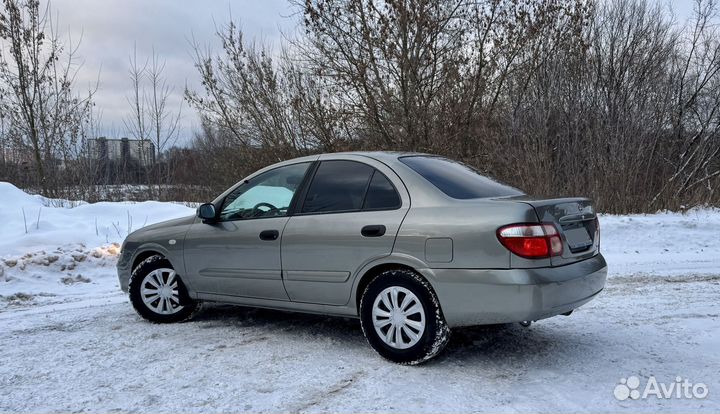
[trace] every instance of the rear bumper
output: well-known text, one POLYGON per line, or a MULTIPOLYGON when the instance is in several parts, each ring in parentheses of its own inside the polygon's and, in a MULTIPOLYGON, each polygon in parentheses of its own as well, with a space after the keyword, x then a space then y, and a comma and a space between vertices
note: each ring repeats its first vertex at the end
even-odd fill
POLYGON ((463 326, 539 320, 571 311, 593 299, 605 286, 607 266, 603 255, 599 254, 591 258, 565 266, 530 269, 427 269, 421 272, 431 281, 437 293, 445 318, 450 326, 463 326))

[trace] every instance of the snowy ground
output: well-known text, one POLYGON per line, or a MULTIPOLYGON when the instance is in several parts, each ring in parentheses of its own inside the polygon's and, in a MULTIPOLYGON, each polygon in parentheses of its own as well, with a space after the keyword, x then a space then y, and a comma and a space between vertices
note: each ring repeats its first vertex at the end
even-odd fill
POLYGON ((140 321, 117 287, 114 265, 118 245, 128 231, 149 223, 193 213, 187 206, 165 203, 112 203, 82 204, 73 208, 49 207, 58 203, 25 194, 6 183, 0 185, 0 411, 148 411, 152 412, 283 411, 315 412, 422 411, 462 412, 471 411, 720 411, 720 307, 720 211, 698 210, 689 213, 601 217, 603 251, 610 265, 611 276, 604 294, 569 317, 558 317, 536 323, 529 330, 515 325, 456 330, 448 348, 440 357, 420 367, 403 367, 383 361, 367 346, 356 320, 296 314, 218 305, 207 306, 192 322, 164 327, 140 321), (709 395, 704 399, 615 400, 613 390, 621 378, 637 375, 643 383, 651 376, 670 385, 677 376, 708 385, 709 395))

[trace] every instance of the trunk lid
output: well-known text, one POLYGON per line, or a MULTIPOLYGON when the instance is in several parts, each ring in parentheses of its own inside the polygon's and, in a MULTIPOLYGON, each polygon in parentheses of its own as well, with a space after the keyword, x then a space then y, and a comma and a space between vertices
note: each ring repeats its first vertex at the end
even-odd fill
POLYGON ((559 266, 583 260, 598 254, 600 238, 597 217, 592 201, 586 198, 558 198, 556 199, 517 199, 517 201, 528 204, 534 208, 540 222, 554 224, 560 234, 563 244, 563 255, 551 257, 551 266, 559 266))

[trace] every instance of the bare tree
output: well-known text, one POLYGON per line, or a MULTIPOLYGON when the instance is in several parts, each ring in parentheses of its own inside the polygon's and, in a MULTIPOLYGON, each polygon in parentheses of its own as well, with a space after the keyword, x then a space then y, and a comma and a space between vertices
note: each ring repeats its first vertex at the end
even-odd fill
POLYGON ((165 74, 165 68, 166 62, 160 59, 159 55, 153 50, 149 66, 147 67, 146 74, 148 82, 147 105, 149 116, 149 122, 151 130, 150 136, 154 144, 156 152, 156 158, 159 159, 161 154, 170 146, 174 145, 177 140, 179 131, 179 125, 182 113, 182 100, 176 112, 169 108, 169 100, 172 96, 174 92, 174 88, 168 84, 165 74))
POLYGON ((297 63, 292 51, 284 50, 275 56, 267 47, 245 42, 242 32, 233 21, 218 30, 217 35, 222 42, 224 55, 216 55, 198 45, 193 45, 196 66, 200 74, 204 91, 185 90, 186 100, 199 111, 204 121, 232 134, 237 143, 246 148, 265 148, 275 160, 306 152, 315 148, 330 150, 340 147, 344 136, 344 108, 332 104, 330 93, 315 77, 309 76, 297 63))
POLYGON ((672 174, 652 200, 651 205, 656 204, 661 195, 672 188, 676 197, 680 197, 693 188, 706 188, 706 197, 700 201, 709 202, 713 197, 720 182, 720 106, 720 29, 717 22, 718 16, 718 4, 713 0, 695 0, 694 16, 687 34, 687 47, 678 51, 678 58, 675 65, 674 90, 675 105, 672 122, 673 132, 679 144, 679 154, 676 158, 667 160, 674 165, 672 174))
POLYGON ((582 2, 556 0, 543 2, 505 1, 478 2, 463 0, 436 1, 432 0, 403 1, 389 0, 319 0, 295 3, 303 10, 306 36, 297 43, 313 72, 318 74, 362 121, 362 134, 366 144, 373 147, 442 152, 465 158, 477 157, 483 142, 478 139, 479 132, 493 125, 492 116, 507 103, 505 91, 515 74, 536 64, 542 57, 553 53, 554 44, 571 34, 569 20, 581 21, 582 2), (459 143, 459 146, 447 146, 448 142, 459 143))
POLYGON ((147 70, 148 62, 140 63, 137 56, 137 47, 134 47, 133 54, 129 59, 129 67, 128 72, 131 83, 131 94, 126 97, 129 109, 129 113, 123 120, 125 128, 130 136, 138 140, 144 140, 149 139, 150 132, 149 131, 148 110, 146 106, 147 97, 143 85, 143 79, 147 70))
POLYGON ((0 15, 0 36, 3 46, 0 52, 0 81, 3 85, 4 96, 0 103, 0 111, 6 116, 10 127, 21 140, 20 145, 27 146, 33 156, 35 172, 35 183, 44 195, 53 195, 57 187, 57 170, 61 161, 67 156, 67 151, 78 138, 79 127, 92 105, 92 91, 86 96, 78 96, 73 89, 79 66, 75 60, 78 44, 72 45, 68 48, 60 41, 50 18, 49 5, 42 9, 38 0, 3 0, 3 9, 0 15))
POLYGON ((140 64, 137 54, 135 47, 129 61, 129 77, 132 85, 131 94, 127 98, 130 110, 124 121, 124 125, 130 136, 139 141, 140 151, 140 165, 144 166, 145 174, 149 180, 148 185, 151 197, 153 192, 153 187, 157 186, 158 192, 162 191, 162 184, 167 184, 169 172, 163 170, 158 162, 165 151, 176 142, 178 137, 182 112, 182 101, 176 112, 170 106, 170 100, 174 92, 174 88, 168 84, 165 74, 165 63, 154 50, 150 58, 140 64), (144 147, 152 142, 153 151, 144 147))
MULTIPOLYGON (((8 181, 18 179, 15 175, 12 167, 14 163, 10 154, 11 148, 10 137, 7 131, 6 120, 4 114, 0 113, 0 180, 8 181)), ((0 100, 2 100, 2 93, 0 93, 0 100)))

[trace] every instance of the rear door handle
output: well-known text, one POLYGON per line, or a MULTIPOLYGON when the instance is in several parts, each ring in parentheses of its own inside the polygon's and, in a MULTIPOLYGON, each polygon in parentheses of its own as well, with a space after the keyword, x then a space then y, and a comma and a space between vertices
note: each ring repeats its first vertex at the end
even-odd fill
POLYGON ((259 235, 260 240, 271 241, 276 240, 279 236, 279 231, 275 230, 263 230, 259 235))
POLYGON ((380 237, 384 235, 386 231, 386 227, 383 225, 367 225, 362 228, 361 232, 362 236, 367 237, 380 237))

